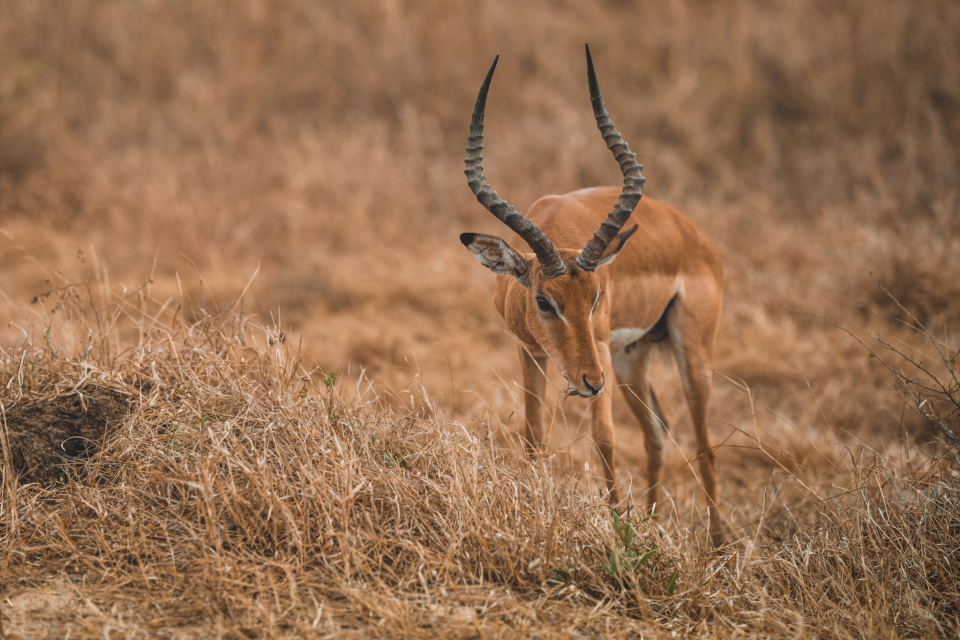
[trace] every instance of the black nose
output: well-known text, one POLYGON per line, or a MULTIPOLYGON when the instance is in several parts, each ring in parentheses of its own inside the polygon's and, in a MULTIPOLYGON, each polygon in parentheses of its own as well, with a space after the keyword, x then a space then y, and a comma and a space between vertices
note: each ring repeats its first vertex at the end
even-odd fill
POLYGON ((582 376, 582 380, 587 389, 590 391, 592 396, 595 396, 600 394, 604 386, 604 382, 602 378, 599 387, 594 388, 588 381, 586 375, 582 376))

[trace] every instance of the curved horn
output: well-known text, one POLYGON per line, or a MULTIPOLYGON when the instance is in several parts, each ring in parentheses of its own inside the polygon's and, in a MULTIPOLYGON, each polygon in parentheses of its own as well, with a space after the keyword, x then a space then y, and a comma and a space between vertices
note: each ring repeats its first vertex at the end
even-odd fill
POLYGON ((538 226, 524 216, 492 190, 482 173, 482 146, 485 105, 490 83, 499 58, 497 55, 486 76, 477 97, 472 117, 468 141, 465 172, 470 188, 481 204, 522 238, 531 248, 539 259, 542 275, 547 278, 554 278, 565 274, 566 267, 552 243, 538 226))
POLYGON ((629 218, 640 199, 645 179, 641 174, 642 168, 636 161, 636 155, 631 153, 627 144, 615 128, 605 107, 600 93, 589 46, 586 46, 587 68, 591 102, 598 127, 608 147, 613 153, 624 177, 624 186, 619 200, 599 229, 587 243, 576 260, 578 265, 585 271, 595 271, 605 250, 629 218))

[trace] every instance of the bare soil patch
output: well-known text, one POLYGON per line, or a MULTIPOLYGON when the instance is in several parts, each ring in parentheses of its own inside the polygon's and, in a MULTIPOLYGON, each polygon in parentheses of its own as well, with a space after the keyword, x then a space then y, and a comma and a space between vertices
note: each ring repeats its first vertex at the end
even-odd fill
POLYGON ((10 450, 12 466, 22 482, 32 482, 48 485, 65 480, 73 468, 87 459, 98 449, 106 435, 120 423, 130 406, 129 399, 115 392, 96 389, 88 392, 75 392, 70 395, 47 397, 15 407, 6 411, 6 432, 10 450))

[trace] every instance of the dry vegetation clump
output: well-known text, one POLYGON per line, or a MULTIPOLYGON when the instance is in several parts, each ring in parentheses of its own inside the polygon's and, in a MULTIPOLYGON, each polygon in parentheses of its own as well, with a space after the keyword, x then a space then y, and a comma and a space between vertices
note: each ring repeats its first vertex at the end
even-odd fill
MULTIPOLYGON (((62 459, 85 461, 93 451, 95 445, 109 435, 111 426, 115 427, 127 409, 124 397, 114 393, 99 391, 89 395, 72 390, 77 385, 68 383, 68 393, 62 396, 57 394, 18 406, 5 408, 6 443, 9 448, 11 465, 22 481, 49 484, 64 479, 71 465, 61 465, 62 459)), ((35 374, 35 362, 23 362, 29 369, 28 375, 35 374)))
MULTIPOLYGON (((444 415, 439 403, 383 402, 391 392, 362 381, 355 400, 344 399, 334 375, 305 367, 302 353, 276 330, 246 323, 235 307, 188 324, 178 312, 152 307, 148 290, 138 309, 127 295, 107 308, 61 309, 68 319, 2 355, 4 427, 0 544, 3 550, 0 619, 13 637, 41 635, 242 637, 445 634, 477 637, 598 635, 670 637, 672 632, 791 637, 803 632, 825 637, 951 637, 959 632, 960 496, 955 465, 909 446, 899 455, 858 455, 824 488, 801 470, 786 479, 808 499, 789 513, 759 513, 761 522, 734 532, 737 545, 715 553, 696 532, 679 527, 676 506, 659 518, 611 514, 600 497, 553 472, 554 459, 535 464, 444 415), (111 435, 98 441, 88 461, 67 457, 65 481, 45 487, 18 476, 11 460, 10 406, 68 406, 99 394, 130 398, 130 410, 111 435), (116 324, 102 333, 95 318, 118 318, 123 311, 140 336, 126 344, 116 324), (72 322, 87 327, 80 339, 62 340, 72 322)), ((757 451, 780 457, 757 440, 757 451)))

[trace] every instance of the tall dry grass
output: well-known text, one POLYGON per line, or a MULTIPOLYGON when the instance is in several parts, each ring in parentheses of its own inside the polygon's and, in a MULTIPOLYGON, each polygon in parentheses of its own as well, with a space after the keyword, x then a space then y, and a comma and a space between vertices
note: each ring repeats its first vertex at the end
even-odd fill
MULTIPOLYGON (((912 636, 955 633, 956 588, 950 589, 955 477, 931 416, 909 410, 895 376, 868 355, 873 348, 909 380, 930 378, 869 338, 876 335, 941 378, 949 372, 918 320, 944 349, 957 344, 960 93, 960 10, 953 2, 713 3, 694 2, 525 5, 396 1, 232 3, 0 0, 0 303, 7 360, 0 395, 8 406, 74 388, 87 372, 73 363, 91 343, 111 350, 88 355, 105 379, 85 379, 135 396, 138 409, 95 461, 103 484, 80 478, 59 489, 6 488, 2 599, 3 624, 44 633, 97 633, 124 623, 123 633, 306 633, 323 603, 322 628, 454 633, 474 623, 489 636, 519 628, 546 634, 663 632, 912 636), (612 117, 645 164, 646 194, 682 209, 715 240, 724 258, 726 279, 711 416, 722 482, 723 516, 745 545, 732 560, 710 556, 701 546, 703 496, 689 462, 694 449, 682 393, 670 363, 655 363, 656 385, 674 425, 670 433, 663 516, 640 526, 680 571, 674 597, 627 598, 589 549, 578 558, 577 597, 553 591, 550 570, 564 571, 561 534, 594 549, 613 544, 612 525, 595 490, 584 403, 562 400, 563 383, 555 377, 551 460, 542 469, 516 459, 513 437, 520 413, 515 350, 491 304, 492 280, 456 242, 460 231, 504 232, 472 199, 461 175, 467 121, 477 85, 495 52, 503 56, 488 108, 486 175, 521 210, 541 195, 617 181, 617 174, 590 117, 581 54, 589 40, 612 117), (29 303, 53 284, 93 282, 102 308, 122 308, 106 342, 53 297, 29 303), (314 483, 345 497, 344 473, 367 481, 347 513, 329 492, 309 494, 286 460, 314 483), (242 290, 247 332, 210 325, 242 290), (423 452, 423 469, 395 467, 367 444, 375 437, 392 453, 423 452), (425 505, 410 472, 456 479, 425 505), (504 511, 485 511, 472 497, 492 477, 504 511), (292 362, 263 342, 282 333, 303 364, 290 379, 292 362), (292 520, 271 507, 266 481, 286 487, 292 520), (330 457, 334 441, 350 442, 341 421, 359 424, 358 448, 330 457), (323 529, 347 545, 336 561, 312 535, 323 529), (239 445, 227 422, 273 438, 239 445), (34 383, 15 358, 44 354, 34 383), (529 513, 515 525, 503 521, 520 495, 529 513), (384 549, 400 558, 398 568, 379 569, 384 549), (323 384, 315 370, 339 375, 335 392, 323 384), (163 336, 144 333, 148 308, 163 336), (460 598, 481 586, 490 603, 460 598), (439 575, 412 573, 413 556, 439 575), (256 376, 237 357, 264 364, 256 376), (179 526, 167 541, 150 536, 179 526), (478 553, 491 574, 475 572, 478 553), (830 320, 865 341, 866 350, 830 320)), ((635 504, 643 503, 644 446, 628 410, 615 403, 621 478, 635 504)))
MULTIPOLYGON (((159 311, 148 295, 100 306, 84 293, 69 297, 61 311, 95 329, 84 348, 73 353, 57 333, 2 354, 2 378, 14 383, 4 407, 4 426, 19 405, 94 391, 135 399, 135 409, 118 424, 92 459, 67 458, 64 484, 18 486, 7 466, 3 474, 2 569, 6 602, 1 620, 14 636, 294 637, 355 635, 553 637, 580 635, 675 637, 680 634, 851 637, 953 637, 958 631, 960 522, 955 459, 946 465, 910 445, 897 455, 863 455, 835 465, 827 488, 822 470, 792 469, 782 481, 806 501, 785 512, 763 508, 749 513, 755 521, 734 531, 740 544, 718 553, 687 527, 674 502, 657 519, 630 512, 620 517, 555 469, 554 458, 532 463, 445 415, 440 402, 405 410, 360 381, 359 400, 345 400, 331 375, 303 368, 303 354, 271 329, 244 322, 236 310, 187 323, 174 311, 159 311), (132 315, 141 337, 140 346, 124 345, 109 319, 132 315)), ((775 460, 784 454, 757 439, 753 449, 775 460)), ((9 460, 9 435, 4 434, 3 455, 9 460)))

